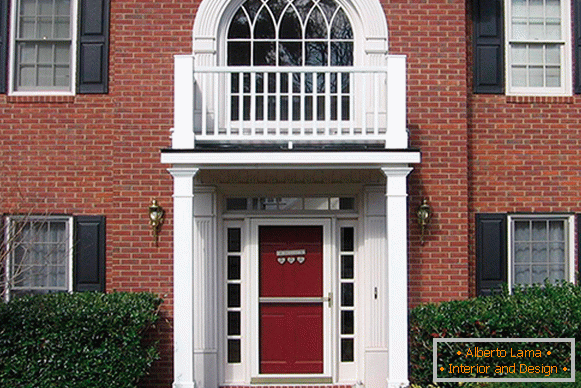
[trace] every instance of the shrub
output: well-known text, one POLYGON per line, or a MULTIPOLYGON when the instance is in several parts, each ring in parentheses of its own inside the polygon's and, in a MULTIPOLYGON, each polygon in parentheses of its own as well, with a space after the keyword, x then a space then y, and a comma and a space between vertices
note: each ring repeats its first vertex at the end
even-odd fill
POLYGON ((157 356, 154 344, 147 344, 144 340, 145 331, 157 320, 157 314, 161 299, 150 293, 114 293, 110 294, 85 292, 72 294, 61 293, 20 298, 0 306, 0 386, 18 388, 54 388, 58 387, 75 388, 107 387, 124 388, 134 387, 139 378, 143 376, 157 356))
MULTIPOLYGON (((467 300, 455 301, 418 306, 410 311, 410 379, 413 383, 426 386, 432 383, 432 354, 433 338, 576 338, 576 358, 581 357, 581 288, 570 283, 554 285, 547 283, 543 286, 516 288, 511 295, 505 290, 499 294, 467 300)), ((564 352, 553 352, 562 356, 555 356, 555 362, 569 363, 569 355, 564 352)), ((487 346, 483 343, 477 345, 484 349, 487 346)), ((489 346, 493 349, 497 344, 489 346)))

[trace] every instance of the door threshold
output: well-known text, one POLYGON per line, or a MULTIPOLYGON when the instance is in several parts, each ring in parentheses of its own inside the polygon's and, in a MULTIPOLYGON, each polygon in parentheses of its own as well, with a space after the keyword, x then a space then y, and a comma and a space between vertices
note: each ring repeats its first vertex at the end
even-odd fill
POLYGON ((324 376, 320 377, 255 377, 251 378, 251 384, 328 384, 332 383, 332 377, 327 377, 324 376))

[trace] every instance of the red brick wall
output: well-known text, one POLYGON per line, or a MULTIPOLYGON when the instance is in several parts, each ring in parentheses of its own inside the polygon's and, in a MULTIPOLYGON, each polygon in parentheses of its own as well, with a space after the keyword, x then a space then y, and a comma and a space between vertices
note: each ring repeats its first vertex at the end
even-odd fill
POLYGON ((408 86, 407 90, 408 112, 408 127, 410 131, 411 147, 421 149, 422 163, 415 166, 409 180, 409 216, 410 234, 409 282, 410 304, 416 304, 468 297, 468 164, 466 60, 466 22, 464 1, 384 1, 388 24, 390 53, 407 55, 408 86), (415 212, 423 198, 427 198, 433 212, 433 218, 426 232, 425 243, 421 245, 415 212))

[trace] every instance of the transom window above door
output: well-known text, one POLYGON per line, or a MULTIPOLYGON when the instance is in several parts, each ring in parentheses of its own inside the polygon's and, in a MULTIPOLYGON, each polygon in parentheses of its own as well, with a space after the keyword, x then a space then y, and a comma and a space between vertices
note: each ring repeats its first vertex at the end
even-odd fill
POLYGON ((353 33, 350 21, 342 8, 332 0, 247 0, 236 12, 230 24, 228 32, 228 46, 227 61, 229 66, 353 66, 353 33))

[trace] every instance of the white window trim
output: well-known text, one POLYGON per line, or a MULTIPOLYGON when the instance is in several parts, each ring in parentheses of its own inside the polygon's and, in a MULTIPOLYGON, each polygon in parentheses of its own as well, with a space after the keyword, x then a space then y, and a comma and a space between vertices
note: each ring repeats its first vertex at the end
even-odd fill
POLYGON ((568 214, 514 214, 512 215, 508 215, 508 223, 507 256, 508 260, 507 271, 508 287, 510 291, 514 285, 512 273, 513 273, 513 251, 512 247, 513 243, 513 221, 539 219, 539 220, 556 219, 565 220, 566 224, 565 232, 566 246, 567 251, 565 255, 567 258, 567 281, 575 283, 575 216, 568 214))
POLYGON ((5 280, 3 285, 5 293, 4 297, 5 301, 10 301, 10 275, 12 259, 11 248, 10 244, 11 238, 10 234, 13 221, 27 221, 31 222, 54 221, 63 221, 67 223, 68 235, 68 253, 67 251, 68 261, 66 278, 67 288, 67 292, 73 292, 73 238, 74 228, 73 217, 69 216, 46 216, 29 215, 25 216, 5 216, 4 235, 3 233, 4 239, 3 243, 6 247, 8 254, 5 270, 5 280))
POLYGON ((15 67, 16 53, 16 43, 17 9, 21 0, 12 0, 10 6, 10 24, 8 57, 9 57, 8 75, 9 83, 8 94, 12 96, 73 96, 76 94, 77 72, 78 32, 79 11, 78 0, 71 0, 71 46, 70 85, 68 89, 58 90, 36 90, 16 91, 15 79, 16 71, 15 67))
POLYGON ((562 45, 561 52, 561 87, 512 87, 511 57, 510 53, 511 43, 517 43, 517 41, 511 42, 511 0, 505 0, 504 5, 504 21, 505 41, 504 45, 505 55, 505 73, 506 95, 513 96, 572 96, 572 36, 573 32, 571 26, 571 1, 561 0, 561 23, 563 35, 563 40, 531 41, 524 41, 521 43, 559 43, 562 45))

